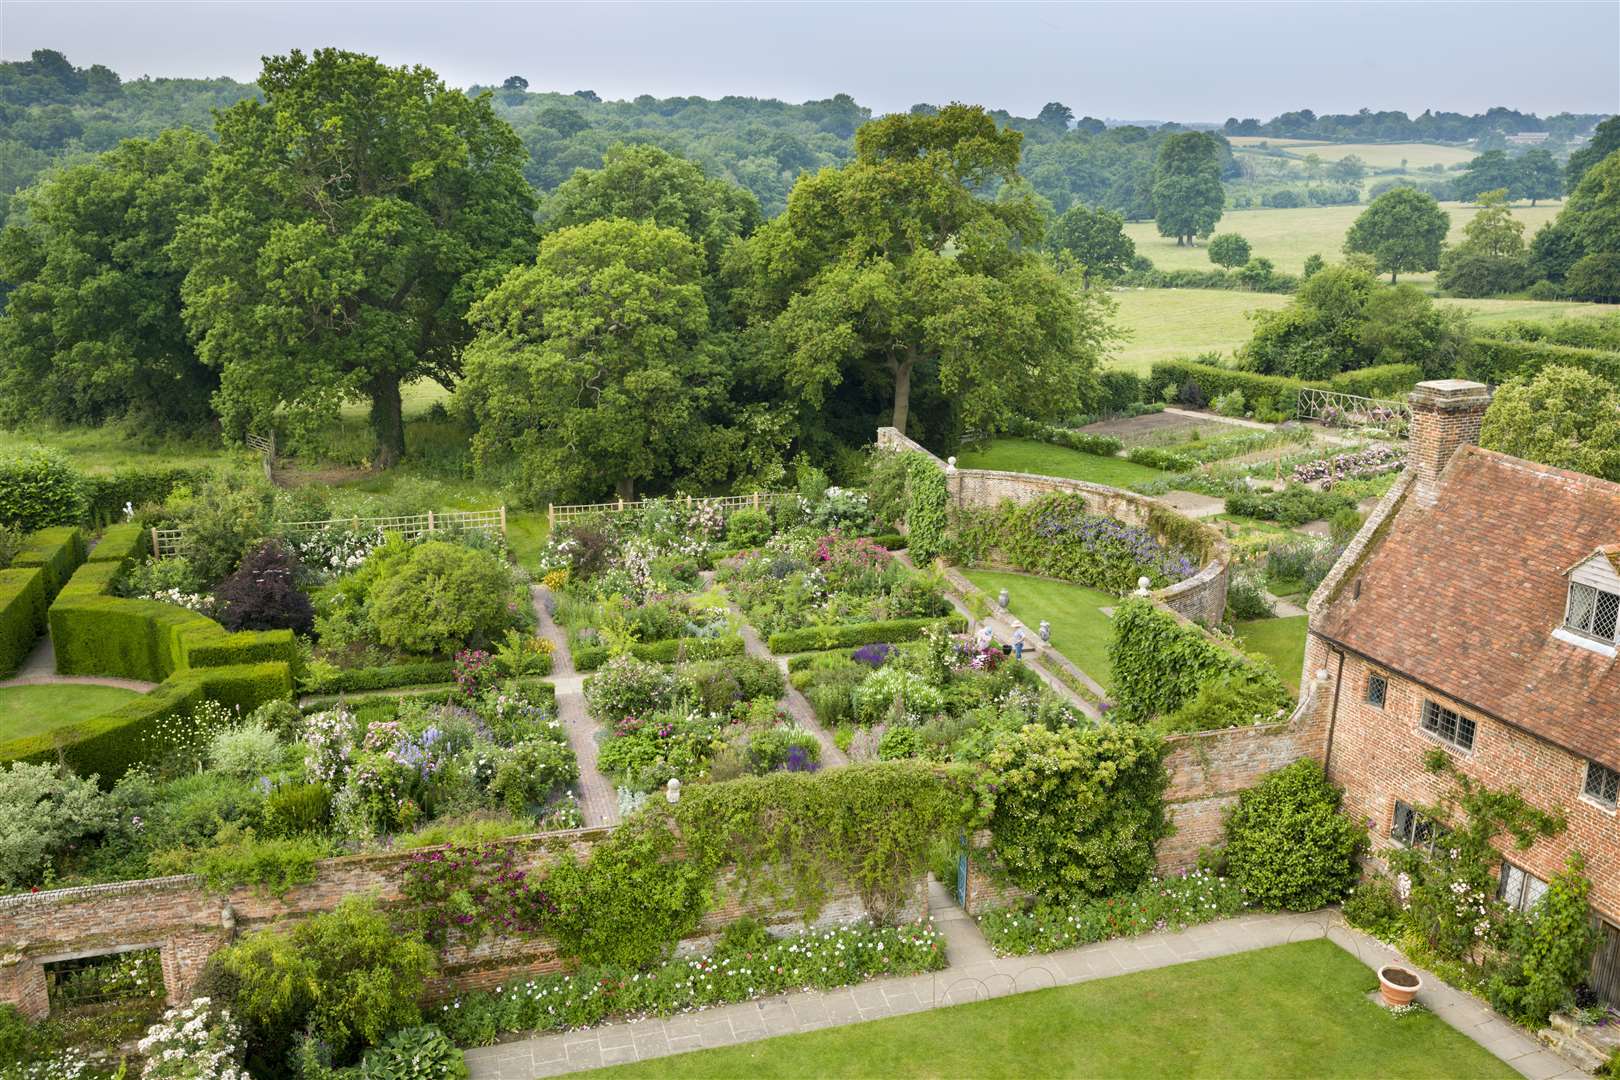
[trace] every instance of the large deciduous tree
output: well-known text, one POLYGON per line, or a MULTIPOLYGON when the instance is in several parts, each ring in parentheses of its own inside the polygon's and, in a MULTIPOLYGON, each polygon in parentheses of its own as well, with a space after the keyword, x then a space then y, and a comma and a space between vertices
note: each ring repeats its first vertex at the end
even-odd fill
POLYGON ((1594 374, 1575 367, 1549 366, 1532 378, 1513 378, 1498 389, 1485 416, 1480 437, 1482 446, 1515 456, 1612 480, 1620 482, 1620 387, 1594 374))
POLYGON ((728 267, 737 285, 734 308, 788 387, 811 410, 821 410, 832 392, 844 387, 891 388, 892 425, 905 431, 919 380, 948 404, 959 424, 995 431, 1014 413, 1046 417, 1075 409, 1095 392, 1094 370, 1109 332, 1098 301, 1033 250, 1040 237, 1040 218, 1028 196, 991 201, 982 195, 994 184, 1015 181, 1021 135, 998 127, 982 108, 953 104, 935 114, 889 115, 857 132, 855 161, 800 180, 782 216, 766 224, 738 251, 728 267))
POLYGON ((1177 238, 1177 246, 1193 244, 1194 237, 1210 234, 1222 215, 1225 195, 1221 179, 1221 144, 1209 133, 1193 131, 1173 134, 1161 146, 1153 174, 1152 201, 1159 235, 1177 238))
POLYGON ((1469 297, 1491 296, 1521 289, 1530 272, 1529 253, 1523 238, 1524 224, 1514 219, 1508 206, 1506 190, 1479 193, 1480 209, 1464 229, 1465 238, 1462 243, 1443 252, 1437 283, 1453 295, 1469 297))
POLYGON ((542 240, 536 265, 513 270, 470 314, 479 332, 469 348, 456 406, 478 426, 472 447, 481 471, 514 479, 531 499, 594 497, 610 489, 629 499, 639 484, 701 469, 708 410, 726 401, 726 369, 711 337, 702 248, 675 229, 614 218, 563 228, 542 240))
POLYGON ((1390 272, 1392 285, 1397 281, 1399 272, 1419 272, 1438 269, 1442 246, 1450 226, 1449 216, 1431 195, 1412 188, 1398 187, 1380 195, 1358 217, 1347 232, 1344 250, 1348 253, 1363 253, 1372 256, 1379 272, 1390 272))
POLYGON ((1083 275, 1088 279, 1095 274, 1107 280, 1128 271, 1136 253, 1134 242, 1125 232, 1123 215, 1106 209, 1093 209, 1077 202, 1061 215, 1053 224, 1046 237, 1046 244, 1050 249, 1068 253, 1081 266, 1083 275))
POLYGON ((1590 169, 1620 148, 1620 116, 1612 116, 1597 125, 1589 142, 1584 146, 1570 154, 1565 166, 1565 190, 1573 192, 1590 169))
POLYGON ((404 382, 432 377, 448 387, 460 369, 468 305, 533 249, 532 194, 522 175, 523 147, 509 126, 496 117, 487 95, 472 99, 449 88, 426 67, 392 68, 367 55, 326 49, 266 59, 259 85, 266 99, 241 101, 218 117, 219 144, 207 183, 208 209, 183 228, 176 244, 191 268, 183 287, 187 319, 203 360, 221 373, 217 404, 228 431, 239 433, 284 409, 301 418, 329 417, 343 400, 370 400, 378 466, 393 464, 405 451, 400 389, 404 382))
POLYGON ((1547 149, 1537 148, 1528 151, 1516 161, 1518 176, 1518 191, 1521 196, 1529 199, 1532 207, 1541 199, 1556 198, 1564 192, 1564 173, 1547 149))
POLYGON ((126 413, 165 427, 186 428, 211 423, 210 396, 218 384, 218 374, 199 363, 181 318, 180 286, 185 273, 168 250, 180 220, 203 205, 202 184, 213 148, 206 136, 187 130, 170 130, 153 140, 133 139, 96 158, 54 174, 22 196, 27 224, 11 226, 0 239, 0 279, 13 286, 0 326, 0 415, 13 422, 37 417, 62 422, 97 423, 126 413))

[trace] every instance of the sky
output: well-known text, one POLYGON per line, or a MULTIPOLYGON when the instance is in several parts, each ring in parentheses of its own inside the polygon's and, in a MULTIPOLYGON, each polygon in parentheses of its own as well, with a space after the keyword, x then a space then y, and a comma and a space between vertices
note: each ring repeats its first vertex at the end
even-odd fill
POLYGON ((101 62, 124 76, 227 76, 251 82, 262 55, 331 45, 434 68, 451 85, 491 84, 518 73, 536 90, 595 89, 603 98, 746 95, 797 102, 845 92, 879 113, 956 99, 1033 116, 1046 101, 1060 100, 1080 115, 1139 120, 1217 121, 1309 107, 1319 113, 1399 108, 1415 115, 1427 107, 1474 114, 1497 104, 1532 112, 1620 112, 1620 0, 1342 3, 1337 2, 929 3, 591 3, 247 0, 188 3, 169 0, 0 0, 0 59, 24 59, 36 48, 60 49, 79 67, 101 62))

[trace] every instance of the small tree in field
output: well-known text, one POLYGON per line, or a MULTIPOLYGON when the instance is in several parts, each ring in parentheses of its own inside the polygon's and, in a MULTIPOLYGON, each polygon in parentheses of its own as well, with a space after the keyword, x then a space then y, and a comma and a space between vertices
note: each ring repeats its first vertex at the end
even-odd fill
POLYGON ((1441 249, 1450 226, 1449 215, 1441 209, 1432 195, 1409 188, 1395 188, 1378 197, 1358 218, 1347 233, 1344 249, 1347 253, 1362 253, 1372 256, 1379 272, 1390 272, 1392 285, 1397 281, 1399 272, 1421 272, 1438 269, 1441 249))
POLYGON ((1241 266, 1248 262, 1251 254, 1251 246, 1245 238, 1236 234, 1223 234, 1213 237, 1208 246, 1208 254, 1211 261, 1224 268, 1229 269, 1241 266))

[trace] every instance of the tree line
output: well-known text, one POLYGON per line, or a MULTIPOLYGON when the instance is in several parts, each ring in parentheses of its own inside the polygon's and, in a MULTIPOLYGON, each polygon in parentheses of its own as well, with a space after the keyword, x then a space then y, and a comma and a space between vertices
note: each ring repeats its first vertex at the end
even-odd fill
POLYGON ((1589 132, 1607 114, 1573 114, 1566 111, 1543 119, 1537 115, 1499 106, 1477 114, 1427 110, 1415 118, 1402 111, 1360 109, 1356 114, 1317 114, 1308 108, 1286 112, 1264 122, 1256 118, 1228 118, 1221 129, 1228 135, 1278 137, 1344 142, 1467 142, 1490 136, 1545 132, 1562 143, 1589 132))

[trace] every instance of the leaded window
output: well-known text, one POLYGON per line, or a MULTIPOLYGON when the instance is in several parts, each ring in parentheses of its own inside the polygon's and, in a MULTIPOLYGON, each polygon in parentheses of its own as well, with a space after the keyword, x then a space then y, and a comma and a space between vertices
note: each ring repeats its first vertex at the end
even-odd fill
POLYGON ((1432 700, 1425 700, 1421 722, 1422 728, 1443 741, 1463 750, 1471 750, 1474 744, 1476 729, 1475 721, 1441 705, 1432 700))
POLYGON ((1592 586, 1573 581, 1570 585, 1565 625, 1568 629, 1608 643, 1615 643, 1617 623, 1620 619, 1620 595, 1598 589, 1592 586))
POLYGON ((1617 797, 1620 793, 1620 773, 1596 762, 1588 761, 1583 791, 1588 798, 1612 809, 1616 807, 1617 797))

